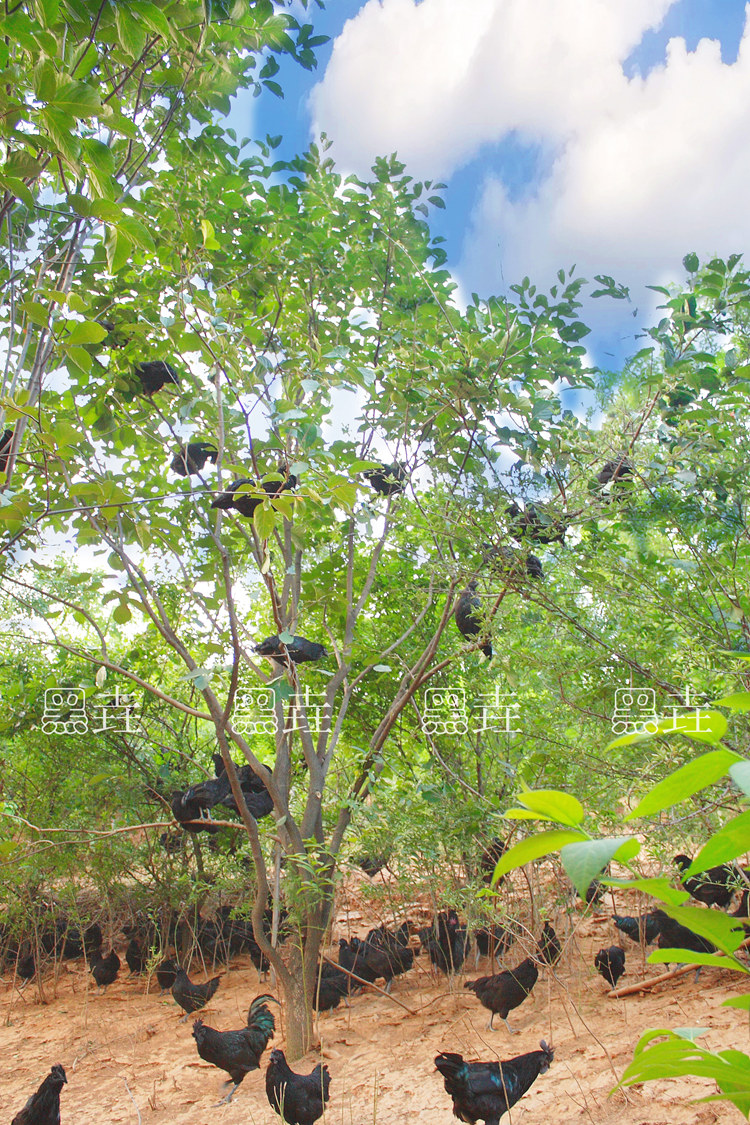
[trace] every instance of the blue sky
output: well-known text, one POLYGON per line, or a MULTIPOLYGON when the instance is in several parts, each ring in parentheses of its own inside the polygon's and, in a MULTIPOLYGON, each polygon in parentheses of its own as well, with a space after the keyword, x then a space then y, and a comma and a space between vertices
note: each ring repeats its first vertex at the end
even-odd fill
POLYGON ((743 0, 330 0, 323 12, 311 4, 307 19, 332 40, 319 50, 319 69, 311 74, 285 62, 280 77, 285 100, 268 95, 236 104, 230 122, 240 135, 283 134, 282 154, 299 152, 323 129, 334 142, 332 152, 341 170, 365 174, 375 156, 396 151, 414 177, 447 182, 446 211, 432 214, 432 229, 445 237, 451 269, 463 294, 502 292, 526 274, 542 286, 553 283, 558 268, 576 264, 584 277, 608 273, 632 287, 633 307, 597 302, 585 311, 594 328, 591 351, 599 364, 616 367, 637 346, 636 329, 654 316, 654 300, 644 286, 681 278, 681 258, 691 249, 706 257, 746 251, 750 236, 747 201, 750 178, 750 34, 744 43, 746 9, 743 0))

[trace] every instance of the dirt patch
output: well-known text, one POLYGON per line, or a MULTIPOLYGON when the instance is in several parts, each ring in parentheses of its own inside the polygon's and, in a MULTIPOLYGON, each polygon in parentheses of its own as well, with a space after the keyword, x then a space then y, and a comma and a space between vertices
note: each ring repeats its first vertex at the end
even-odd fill
MULTIPOLYGON (((531 997, 509 1017, 518 1034, 510 1035, 500 1020, 496 1031, 486 1031, 487 1014, 462 981, 491 971, 484 960, 476 971, 471 953, 465 976, 449 984, 432 976, 425 957, 418 958, 415 969, 394 981, 393 994, 416 1013, 412 1015, 371 991, 352 999, 352 1007, 323 1015, 317 1022, 324 1057, 333 1076, 327 1121, 336 1125, 394 1125, 406 1121, 435 1125, 449 1125, 455 1118, 432 1059, 441 1050, 459 1051, 468 1058, 505 1058, 537 1048, 542 1037, 555 1047, 555 1063, 512 1112, 511 1122, 589 1123, 596 1125, 704 1125, 740 1120, 734 1108, 725 1104, 688 1105, 684 1102, 716 1092, 712 1082, 696 1079, 659 1082, 609 1097, 610 1090, 630 1059, 638 1036, 649 1027, 699 1026, 709 1029, 700 1042, 713 1049, 749 1047, 747 1015, 721 1006, 724 999, 743 990, 740 978, 705 968, 697 985, 691 974, 660 986, 657 992, 613 1001, 592 966, 595 950, 616 940, 611 922, 589 916, 577 921, 574 934, 565 935, 565 951, 555 974, 543 973, 531 997)), ((42 1006, 32 984, 21 998, 7 983, 0 997, 0 1108, 8 1120, 57 1061, 63 1064, 69 1077, 62 1094, 62 1120, 80 1125, 101 1125, 102 1121, 178 1125, 225 1125, 279 1121, 266 1102, 262 1071, 248 1076, 230 1105, 213 1108, 224 1092, 222 1073, 199 1060, 191 1034, 192 1022, 178 1023, 181 1013, 170 996, 161 998, 154 980, 147 995, 143 979, 122 975, 103 995, 97 995, 82 963, 65 964, 53 1000, 42 1006)), ((212 1026, 224 1029, 242 1026, 252 997, 268 989, 245 958, 230 967, 203 1018, 212 1026)), ((621 984, 637 981, 642 973, 640 951, 626 940, 627 973, 621 984)), ((367 922, 350 906, 342 933, 367 931, 367 922)), ((506 964, 516 964, 526 953, 518 943, 508 953, 506 964)), ((295 1068, 310 1069, 316 1060, 311 1056, 295 1068)), ((648 966, 648 976, 664 970, 648 966)), ((282 1034, 273 1043, 284 1047, 282 1034)))

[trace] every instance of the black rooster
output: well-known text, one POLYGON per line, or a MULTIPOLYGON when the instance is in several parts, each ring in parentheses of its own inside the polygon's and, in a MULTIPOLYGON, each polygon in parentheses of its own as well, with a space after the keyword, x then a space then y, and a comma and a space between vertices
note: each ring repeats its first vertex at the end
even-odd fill
POLYGON ((481 1004, 491 1012, 487 1030, 493 1030, 494 1015, 498 1014, 505 1022, 509 1032, 514 1033, 507 1021, 508 1014, 522 1003, 530 994, 538 978, 538 968, 533 958, 527 958, 513 969, 465 983, 464 987, 474 992, 481 1004))
POLYGON ((548 965, 553 966, 557 963, 560 958, 562 951, 561 944, 554 929, 549 922, 545 922, 538 947, 539 953, 542 958, 548 965))
POLYGON ((619 979, 625 973, 625 952, 620 946, 612 946, 601 949, 595 954, 594 965, 599 973, 611 987, 615 988, 619 979))
POLYGON ((404 492, 408 477, 406 468, 403 464, 396 462, 388 466, 384 465, 377 469, 366 472, 364 475, 374 490, 380 495, 389 496, 404 492))
POLYGON ((500 956, 509 949, 515 940, 515 936, 513 932, 499 923, 495 923, 490 926, 479 927, 473 933, 473 937, 476 944, 476 953, 475 968, 478 963, 479 957, 495 957, 500 956))
POLYGON ((142 973, 146 967, 147 957, 137 937, 130 938, 125 954, 125 959, 130 971, 131 975, 142 973))
POLYGON ((62 1065, 56 1064, 51 1069, 50 1073, 43 1081, 38 1089, 28 1100, 25 1105, 12 1119, 11 1125, 60 1125, 60 1093, 63 1085, 67 1083, 66 1075, 62 1065))
MULTIPOLYGON (((414 959, 414 952, 409 946, 409 922, 403 922, 395 933, 389 930, 384 924, 368 933, 366 941, 370 945, 382 949, 390 962, 392 977, 408 972, 413 967, 414 959)), ((391 991, 388 986, 385 991, 391 991)))
POLYGON ((661 928, 661 922, 658 911, 651 911, 637 917, 612 915, 615 926, 635 943, 642 942, 647 945, 656 942, 661 928))
POLYGON ((174 368, 167 362, 161 360, 141 362, 136 365, 136 374, 140 382, 143 393, 150 396, 169 384, 179 386, 179 378, 174 368))
POLYGON ((474 639, 484 633, 480 646, 482 652, 489 660, 493 654, 491 642, 486 635, 486 631, 482 623, 482 606, 480 598, 476 593, 478 583, 476 579, 472 579, 457 598, 454 610, 454 617, 459 631, 466 639, 474 639))
POLYGON ((192 983, 184 969, 178 967, 171 990, 173 997, 186 1014, 178 1022, 184 1022, 189 1014, 202 1008, 208 1003, 217 990, 221 977, 219 975, 202 984, 192 983))
POLYGON ((284 665, 288 665, 290 659, 295 664, 320 660, 328 656, 327 651, 323 645, 316 642, 312 642, 303 637, 294 635, 289 643, 282 643, 278 635, 273 635, 255 645, 253 650, 255 654, 275 660, 284 665))
POLYGON ((250 1007, 246 1027, 236 1031, 219 1031, 206 1026, 200 1019, 194 1022, 192 1034, 195 1039, 199 1056, 205 1061, 227 1072, 233 1084, 231 1090, 218 1104, 228 1103, 246 1075, 260 1066, 260 1059, 274 1033, 275 1027, 274 1016, 266 1004, 267 1000, 278 1003, 275 997, 266 994, 255 998, 250 1007))
POLYGON ((325 1106, 329 1100, 330 1076, 328 1069, 324 1064, 318 1064, 309 1075, 299 1075, 292 1071, 286 1061, 283 1051, 275 1049, 271 1052, 269 1065, 266 1072, 266 1090, 269 1104, 287 1125, 313 1125, 323 1114, 325 1106))
POLYGON ((444 1052, 436 1057, 435 1064, 443 1077, 446 1091, 452 1098, 454 1117, 471 1125, 480 1120, 489 1125, 497 1125, 501 1117, 514 1106, 533 1084, 537 1077, 547 1071, 555 1055, 543 1039, 539 1051, 530 1052, 502 1062, 466 1062, 460 1054, 444 1052))
POLYGON ((200 441, 181 445, 175 454, 170 465, 171 470, 181 476, 186 476, 200 473, 209 460, 215 465, 218 457, 218 450, 211 443, 200 441))

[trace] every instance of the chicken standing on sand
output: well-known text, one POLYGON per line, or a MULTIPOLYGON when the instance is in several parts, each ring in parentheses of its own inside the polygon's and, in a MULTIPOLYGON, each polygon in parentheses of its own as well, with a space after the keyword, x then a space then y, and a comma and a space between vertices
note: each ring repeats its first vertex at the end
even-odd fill
POLYGON ((288 1065, 283 1051, 276 1049, 271 1052, 269 1065, 266 1072, 266 1090, 269 1103, 286 1125, 313 1125, 322 1115, 329 1099, 330 1075, 327 1066, 318 1063, 309 1075, 295 1074, 288 1065))
POLYGON ((508 1023, 507 1017, 511 1010, 519 1006, 531 992, 538 978, 538 967, 532 958, 527 958, 513 969, 465 982, 464 987, 474 992, 481 1004, 491 1012, 487 1030, 493 1030, 494 1015, 498 1013, 505 1022, 509 1032, 515 1033, 508 1023))
POLYGON ((435 1057, 435 1065, 442 1075, 446 1092, 452 1097, 454 1117, 471 1125, 481 1120, 487 1125, 497 1125, 501 1117, 513 1107, 530 1088, 538 1076, 546 1072, 554 1058, 554 1051, 543 1040, 539 1043, 541 1049, 499 1062, 466 1062, 460 1054, 445 1052, 435 1057))
POLYGON ((274 1017, 265 1001, 279 1002, 272 995, 264 994, 254 999, 249 1010, 246 1027, 238 1030, 219 1031, 205 1025, 201 1019, 194 1022, 192 1034, 195 1039, 199 1056, 205 1061, 227 1072, 233 1085, 228 1094, 217 1104, 221 1105, 229 1102, 246 1075, 260 1066, 260 1059, 275 1030, 274 1017))
POLYGON ((202 984, 193 983, 181 967, 177 969, 171 991, 176 1002, 183 1008, 185 1014, 179 1021, 184 1022, 191 1013, 204 1007, 214 995, 221 979, 221 974, 202 984))

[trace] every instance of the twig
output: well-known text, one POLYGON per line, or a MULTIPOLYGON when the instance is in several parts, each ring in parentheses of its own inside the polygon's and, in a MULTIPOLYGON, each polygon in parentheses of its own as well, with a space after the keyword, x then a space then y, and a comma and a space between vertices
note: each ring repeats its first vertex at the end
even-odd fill
POLYGON ((123 1075, 123 1081, 127 1092, 134 1106, 138 1119, 138 1125, 142 1125, 142 1120, 140 1111, 131 1092, 126 1079, 125 1079, 123 1075))
POLYGON ((418 1015, 419 1013, 406 1005, 383 989, 369 981, 365 980, 354 973, 344 968, 339 964, 323 954, 323 960, 335 967, 357 982, 370 987, 411 1014, 418 1015))
POLYGON ((676 969, 625 987, 608 992, 607 996, 610 998, 617 998, 636 993, 650 990, 656 985, 665 981, 678 977, 695 970, 700 966, 694 964, 682 966, 676 969))

